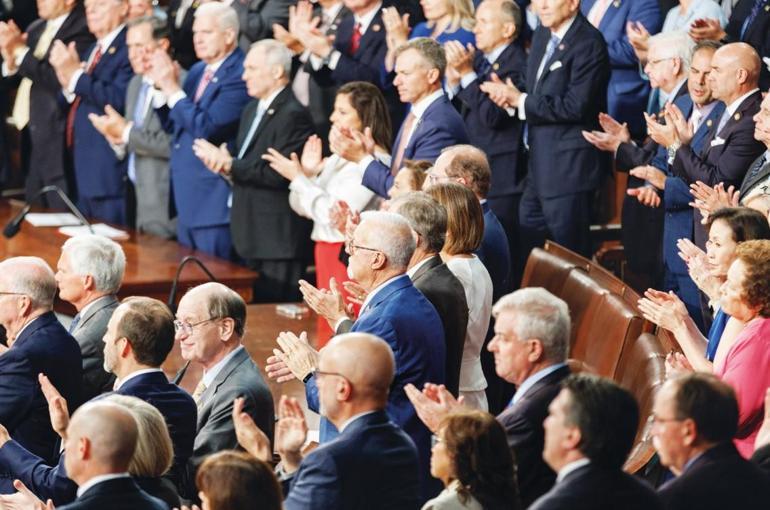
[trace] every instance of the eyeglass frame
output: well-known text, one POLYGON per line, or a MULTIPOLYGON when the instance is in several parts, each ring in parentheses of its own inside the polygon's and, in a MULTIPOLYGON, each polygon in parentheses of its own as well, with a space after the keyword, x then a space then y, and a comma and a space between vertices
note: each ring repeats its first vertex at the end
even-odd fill
POLYGON ((209 318, 202 320, 192 324, 188 322, 177 319, 173 321, 175 333, 182 331, 187 335, 192 335, 196 326, 212 321, 222 319, 222 317, 209 317, 209 318))
POLYGON ((346 382, 350 383, 350 381, 347 377, 340 373, 336 372, 329 372, 316 369, 311 373, 318 378, 318 376, 335 376, 340 377, 346 381, 346 382))
POLYGON ((0 296, 5 295, 16 295, 27 296, 29 295, 25 293, 15 292, 0 291, 0 296))
POLYGON ((382 253, 382 250, 363 246, 358 245, 354 244, 351 242, 349 245, 350 256, 354 255, 356 251, 360 249, 361 250, 370 251, 378 253, 382 253))
POLYGON ((681 422, 686 420, 688 418, 661 418, 653 413, 647 418, 651 425, 662 424, 673 422, 681 422))
POLYGON ((646 65, 650 65, 654 66, 658 65, 658 64, 667 60, 677 59, 678 57, 670 56, 672 57, 666 57, 654 60, 648 60, 646 65))

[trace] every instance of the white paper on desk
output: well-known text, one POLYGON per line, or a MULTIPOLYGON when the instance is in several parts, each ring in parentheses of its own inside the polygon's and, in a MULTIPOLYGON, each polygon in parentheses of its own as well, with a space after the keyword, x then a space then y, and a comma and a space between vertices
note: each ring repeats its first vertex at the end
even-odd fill
MULTIPOLYGON (((91 224, 94 234, 99 235, 113 239, 128 239, 129 235, 127 232, 117 229, 103 223, 91 224)), ((60 233, 70 236, 75 236, 85 234, 91 234, 89 226, 79 225, 77 226, 66 226, 59 229, 60 233)))
POLYGON ((35 227, 54 227, 78 225, 81 224, 80 220, 71 213, 28 213, 25 218, 25 220, 35 227))

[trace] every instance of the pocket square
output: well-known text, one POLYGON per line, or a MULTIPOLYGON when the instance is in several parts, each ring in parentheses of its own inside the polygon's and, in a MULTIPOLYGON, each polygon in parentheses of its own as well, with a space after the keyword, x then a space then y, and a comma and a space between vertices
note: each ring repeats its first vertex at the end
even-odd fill
POLYGON ((725 143, 725 140, 721 138, 717 137, 715 139, 711 141, 710 146, 712 147, 722 145, 725 143))
POLYGON ((562 62, 560 61, 556 61, 549 67, 549 71, 553 71, 562 67, 562 62))

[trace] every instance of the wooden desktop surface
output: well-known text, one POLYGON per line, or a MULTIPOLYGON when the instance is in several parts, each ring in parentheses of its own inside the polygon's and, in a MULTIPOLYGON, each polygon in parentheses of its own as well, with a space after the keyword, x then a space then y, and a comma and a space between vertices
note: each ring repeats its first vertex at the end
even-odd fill
MULTIPOLYGON (((311 428, 318 429, 319 418, 317 414, 307 412, 307 408, 303 383, 297 380, 280 384, 267 378, 265 371, 266 360, 278 346, 276 340, 280 332, 289 331, 298 334, 306 330, 311 345, 316 346, 317 328, 317 315, 311 311, 297 320, 276 314, 276 304, 257 304, 247 306, 247 320, 243 342, 252 359, 259 368, 273 396, 276 409, 281 395, 295 397, 306 412, 307 423, 311 428)), ((184 366, 185 362, 181 357, 179 343, 175 342, 174 347, 163 366, 163 370, 170 379, 184 366)), ((180 385, 192 394, 202 375, 202 368, 199 364, 191 363, 180 385)))
MULTIPOLYGON (((238 292, 249 303, 253 295, 253 283, 257 276, 255 272, 227 261, 184 247, 175 242, 121 228, 129 233, 129 240, 119 241, 125 253, 127 261, 123 284, 118 295, 122 298, 133 295, 150 296, 166 302, 179 263, 186 255, 193 255, 199 258, 218 280, 238 292)), ((68 237, 59 233, 57 227, 34 227, 24 220, 17 235, 10 239, 0 236, 0 260, 10 257, 34 255, 43 258, 55 271, 61 247, 68 237)), ((186 265, 182 272, 177 295, 177 300, 190 287, 209 281, 205 273, 192 262, 186 265)), ((18 201, 0 200, 0 229, 21 210, 24 204, 18 201)), ((73 314, 73 309, 65 303, 57 303, 57 311, 73 314)))

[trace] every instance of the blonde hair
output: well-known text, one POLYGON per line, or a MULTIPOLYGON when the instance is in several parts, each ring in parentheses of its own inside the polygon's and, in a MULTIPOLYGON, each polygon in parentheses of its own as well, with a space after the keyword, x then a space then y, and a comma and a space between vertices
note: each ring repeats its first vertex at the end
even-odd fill
MULTIPOLYGON (((447 29, 450 33, 462 28, 469 31, 472 30, 475 23, 473 2, 470 0, 444 0, 447 5, 447 10, 451 18, 451 22, 447 29)), ((434 24, 429 21, 427 26, 432 27, 434 24)))

